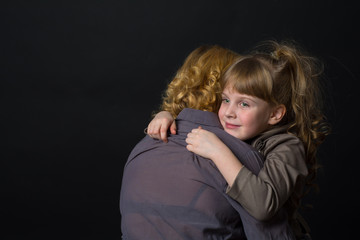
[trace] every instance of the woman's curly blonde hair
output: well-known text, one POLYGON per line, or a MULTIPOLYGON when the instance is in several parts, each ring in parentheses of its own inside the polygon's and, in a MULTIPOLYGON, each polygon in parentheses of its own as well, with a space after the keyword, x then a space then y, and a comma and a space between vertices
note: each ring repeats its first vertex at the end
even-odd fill
POLYGON ((219 80, 220 78, 230 65, 236 61, 241 56, 231 50, 222 47, 217 45, 204 45, 193 50, 185 60, 173 79, 168 85, 168 87, 163 96, 163 101, 160 108, 161 110, 170 112, 175 119, 182 109, 189 108, 214 112, 218 111, 221 101, 221 95, 222 89, 219 80))

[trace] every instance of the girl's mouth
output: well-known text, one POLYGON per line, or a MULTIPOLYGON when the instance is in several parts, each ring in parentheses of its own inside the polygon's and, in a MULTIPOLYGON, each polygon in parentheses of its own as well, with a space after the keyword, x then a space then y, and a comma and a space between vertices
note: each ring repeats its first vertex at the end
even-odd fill
POLYGON ((229 129, 233 129, 238 128, 241 126, 239 125, 232 124, 228 123, 225 123, 226 128, 229 129))

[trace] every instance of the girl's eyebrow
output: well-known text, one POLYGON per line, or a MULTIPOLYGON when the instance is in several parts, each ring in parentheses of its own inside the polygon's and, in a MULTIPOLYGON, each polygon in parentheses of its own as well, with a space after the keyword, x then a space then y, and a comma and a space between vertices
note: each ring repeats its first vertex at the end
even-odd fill
POLYGON ((258 102, 256 98, 245 96, 247 97, 242 97, 242 99, 250 101, 256 104, 258 102))
MULTIPOLYGON (((250 101, 256 104, 257 102, 256 98, 250 97, 252 96, 241 94, 243 95, 239 96, 235 97, 241 100, 245 100, 250 101)), ((227 97, 229 96, 225 93, 222 93, 222 97, 227 97)))

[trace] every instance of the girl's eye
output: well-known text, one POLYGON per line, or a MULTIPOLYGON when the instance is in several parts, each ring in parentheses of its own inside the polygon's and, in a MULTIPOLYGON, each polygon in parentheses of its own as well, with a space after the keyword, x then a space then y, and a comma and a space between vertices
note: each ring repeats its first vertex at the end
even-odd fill
POLYGON ((221 100, 225 103, 229 103, 231 101, 228 99, 223 99, 221 100))
POLYGON ((250 105, 245 102, 241 102, 240 105, 242 107, 250 107, 248 106, 250 105))

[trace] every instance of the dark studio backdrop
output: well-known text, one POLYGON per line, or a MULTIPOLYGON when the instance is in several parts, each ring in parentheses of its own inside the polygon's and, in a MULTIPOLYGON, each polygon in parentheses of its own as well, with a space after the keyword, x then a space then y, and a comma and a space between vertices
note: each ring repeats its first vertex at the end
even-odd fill
POLYGON ((0 217, 3 222, 0 233, 0 239, 120 239, 119 195, 124 164, 132 148, 144 136, 143 131, 150 119, 152 111, 158 108, 163 90, 185 58, 191 51, 202 44, 218 44, 241 53, 246 51, 262 40, 273 39, 293 39, 324 61, 327 99, 326 110, 329 119, 333 126, 333 131, 321 148, 319 154, 323 166, 319 172, 318 182, 321 189, 304 200, 313 205, 313 210, 303 212, 311 227, 314 239, 350 239, 357 227, 359 181, 357 163, 357 130, 355 122, 359 110, 358 97, 360 40, 357 33, 359 16, 356 5, 341 1, 287 0, 239 1, 205 0, 179 1, 115 0, 93 1, 1 1, 0 18, 0 75, 1 87, 0 116, 2 141, 0 155, 1 198, 0 217))

